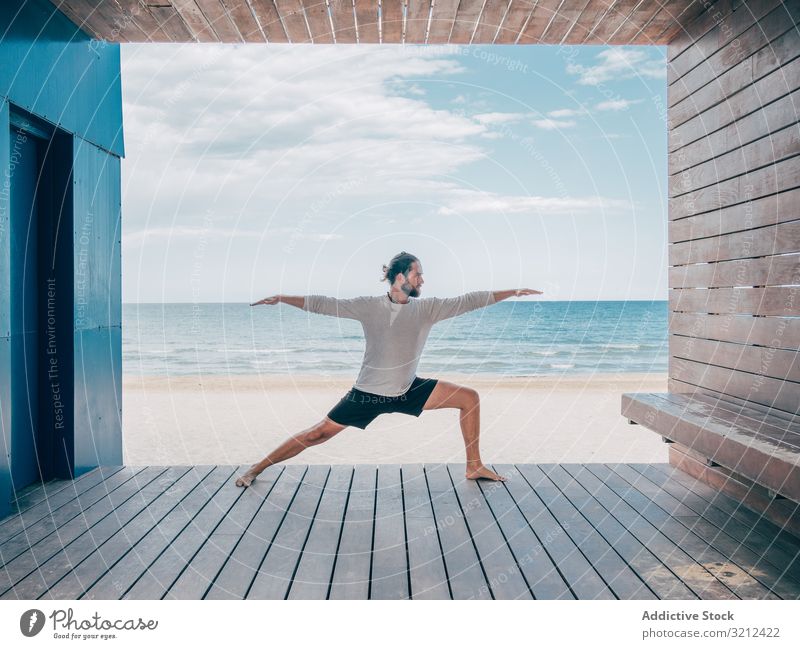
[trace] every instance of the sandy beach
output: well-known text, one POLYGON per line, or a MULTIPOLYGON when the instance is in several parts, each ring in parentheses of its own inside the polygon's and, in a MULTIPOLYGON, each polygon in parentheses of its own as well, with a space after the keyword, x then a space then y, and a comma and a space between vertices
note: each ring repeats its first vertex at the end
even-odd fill
MULTIPOLYGON (((123 458, 125 465, 250 464, 263 457, 287 437, 319 421, 352 385, 354 378, 304 375, 274 375, 142 376, 126 374, 123 383, 123 458)), ((620 414, 620 395, 625 392, 666 392, 667 374, 598 374, 582 376, 534 377, 441 374, 436 377, 475 388, 481 395, 481 452, 484 462, 525 463, 612 462, 667 462, 667 448, 658 435, 638 425, 630 425, 620 414)), ((349 427, 327 442, 308 449, 288 462, 304 464, 464 462, 464 449, 456 409, 426 411, 418 418, 401 414, 382 415, 365 430, 349 427)))

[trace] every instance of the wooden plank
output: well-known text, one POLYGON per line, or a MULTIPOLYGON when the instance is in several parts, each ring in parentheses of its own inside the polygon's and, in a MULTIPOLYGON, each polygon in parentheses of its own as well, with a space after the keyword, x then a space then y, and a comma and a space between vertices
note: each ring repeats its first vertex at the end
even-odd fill
POLYGON ((516 43, 532 13, 536 5, 536 0, 511 0, 509 7, 503 19, 495 40, 495 44, 512 44, 516 43))
POLYGON ((447 574, 439 543, 431 502, 423 469, 422 464, 407 464, 401 468, 406 528, 406 542, 408 554, 411 599, 451 599, 447 574))
POLYGON ((282 471, 272 471, 279 474, 272 480, 267 476, 267 494, 263 498, 259 492, 246 492, 236 503, 225 520, 210 537, 210 547, 207 542, 192 561, 197 561, 205 578, 198 579, 200 583, 191 587, 184 583, 185 592, 180 599, 243 599, 250 596, 250 591, 264 557, 274 542, 275 526, 280 525, 280 521, 304 482, 306 469, 299 465, 286 465, 282 471), (213 545, 218 543, 230 549, 225 556, 215 556, 213 545))
MULTIPOLYGON (((24 576, 31 567, 24 556, 31 554, 43 562, 60 549, 59 535, 67 542, 83 531, 93 515, 101 515, 109 509, 109 497, 121 501, 133 494, 139 482, 155 477, 153 470, 143 473, 144 467, 129 468, 125 467, 102 482, 91 487, 52 511, 47 511, 47 503, 21 518, 22 529, 15 523, 8 532, 7 537, 0 547, 0 563, 9 579, 15 565, 21 566, 16 576, 24 576), (19 528, 19 533, 13 534, 19 528)), ((12 586, 14 582, 5 582, 0 572, 0 592, 12 586)))
POLYGON ((541 42, 541 37, 556 16, 559 8, 563 4, 563 0, 540 0, 536 5, 517 42, 519 44, 537 44, 541 42))
POLYGON ((668 198, 668 213, 670 220, 678 219, 716 210, 725 207, 750 202, 751 200, 800 187, 800 155, 764 168, 675 198, 668 198))
POLYGON ((226 42, 230 43, 243 42, 243 39, 226 8, 217 0, 194 0, 202 11, 215 34, 220 42, 226 42))
POLYGON ((673 311, 720 314, 730 313, 766 316, 784 316, 789 317, 795 315, 796 309, 794 302, 797 291, 795 287, 737 287, 733 288, 703 289, 670 289, 669 294, 669 308, 673 311))
POLYGON ((562 42, 568 44, 581 44, 587 41, 590 34, 596 29, 600 22, 614 5, 617 0, 592 0, 582 12, 574 24, 565 35, 562 42))
POLYGON ((424 44, 425 42, 431 7, 431 0, 407 0, 406 4, 407 8, 405 26, 404 42, 414 44, 424 44))
POLYGON ((172 0, 172 4, 175 10, 181 17, 183 21, 192 35, 192 39, 198 42, 218 42, 219 39, 209 22, 194 0, 172 0))
POLYGON ((718 465, 709 466, 705 460, 701 461, 688 454, 680 444, 669 444, 668 455, 670 464, 698 480, 706 483, 715 489, 734 498, 740 503, 740 507, 750 509, 777 525, 782 529, 800 538, 800 528, 797 517, 800 512, 800 505, 784 499, 776 499, 763 487, 718 465))
MULTIPOLYGON (((7 541, 17 535, 24 532, 37 522, 52 515, 59 508, 90 489, 107 480, 121 471, 123 467, 99 467, 78 477, 74 480, 54 480, 42 485, 35 485, 17 492, 17 498, 12 505, 17 508, 17 512, 6 517, 0 521, 0 548, 7 541)), ((128 476, 132 475, 128 469, 128 476)))
POLYGON ((679 405, 656 394, 623 394, 621 412, 625 417, 661 434, 668 439, 683 445, 688 449, 787 497, 797 499, 793 494, 798 491, 798 485, 792 483, 791 476, 797 474, 797 453, 779 448, 774 442, 744 428, 732 427, 727 423, 718 419, 689 413, 689 406, 679 405))
POLYGON ((794 318, 765 318, 733 314, 720 315, 708 314, 687 314, 670 311, 668 328, 670 333, 708 339, 751 344, 757 344, 790 349, 792 342, 797 340, 800 335, 800 321, 794 318))
POLYGON ((628 45, 633 44, 634 37, 639 34, 646 25, 650 23, 663 8, 661 1, 654 2, 651 0, 642 0, 636 4, 633 10, 607 39, 607 42, 622 45, 628 45))
POLYGON ((403 29, 403 7, 406 0, 382 0, 381 5, 381 17, 382 43, 402 43, 403 29))
MULTIPOLYGON (((508 489, 497 483, 478 483, 510 548, 530 590, 535 599, 575 599, 549 552, 549 547, 552 543, 561 541, 551 536, 543 538, 538 537, 521 511, 508 489)), ((516 468, 512 465, 492 465, 493 470, 504 476, 516 473, 516 468)), ((544 506, 539 500, 539 504, 544 510, 544 506)))
MULTIPOLYGON (((654 39, 656 43, 663 45, 670 45, 676 37, 687 33, 687 28, 693 25, 697 20, 702 18, 708 4, 703 0, 689 1, 685 9, 677 15, 674 21, 666 27, 663 33, 658 37, 654 39)), ((718 0, 717 4, 721 4, 721 0, 718 0)))
POLYGON ((235 26, 243 42, 262 43, 266 42, 266 35, 262 30, 259 22, 249 2, 244 2, 240 0, 234 0, 234 2, 226 2, 226 7, 231 21, 235 26))
POLYGON ((329 595, 329 599, 347 599, 366 600, 369 596, 370 577, 377 469, 374 465, 357 464, 355 469, 349 495, 341 536, 336 554, 329 595))
POLYGON ((453 43, 466 44, 470 43, 482 10, 482 2, 477 2, 474 0, 463 0, 459 5, 450 35, 449 43, 453 43))
POLYGON ((535 483, 537 493, 545 505, 560 522, 581 553, 586 557, 617 599, 657 599, 641 579, 620 556, 615 549, 582 514, 549 477, 552 466, 523 465, 518 467, 529 483, 535 483))
POLYGON ((669 288, 711 287, 718 288, 740 286, 773 286, 791 284, 800 284, 800 254, 785 255, 703 264, 669 267, 669 288))
POLYGON ((453 600, 480 599, 491 599, 490 589, 483 572, 452 483, 446 464, 431 464, 424 467, 433 513, 435 524, 425 529, 427 536, 438 536, 453 600))
POLYGON ((664 567, 654 566, 654 573, 651 578, 668 579, 670 573, 675 575, 692 593, 694 597, 704 599, 736 599, 735 595, 720 581, 709 567, 696 561, 688 547, 684 547, 683 539, 676 539, 665 524, 662 530, 663 523, 669 521, 670 517, 662 517, 660 524, 656 524, 639 510, 648 506, 647 499, 629 497, 628 490, 612 489, 612 485, 595 474, 600 469, 605 469, 602 465, 592 464, 588 465, 562 464, 563 468, 617 520, 649 550, 664 567))
POLYGON ((250 4, 258 21, 260 28, 265 35, 269 43, 288 43, 288 37, 281 22, 279 14, 273 0, 250 0, 250 4))
POLYGON ((458 9, 459 4, 459 0, 437 0, 434 4, 430 22, 428 41, 429 44, 437 44, 448 43, 458 9))
POLYGON ((301 0, 313 43, 327 43, 329 44, 334 42, 330 19, 328 15, 328 8, 325 0, 301 0))
POLYGON ((670 355, 676 358, 683 358, 699 362, 762 375, 781 380, 800 382, 800 365, 796 351, 707 340, 670 335, 670 355))
POLYGON ((796 383, 786 382, 755 374, 711 366, 707 366, 683 359, 669 359, 669 377, 694 386, 705 388, 778 409, 792 414, 796 413, 800 402, 800 391, 796 383))
MULTIPOLYGON (((778 37, 753 55, 746 58, 715 78, 710 78, 708 83, 699 88, 689 96, 672 104, 672 96, 681 82, 668 88, 668 119, 674 125, 679 125, 693 118, 720 103, 726 101, 740 101, 734 98, 746 87, 786 65, 800 56, 800 34, 795 30, 791 30, 778 37)), ((784 93, 795 89, 796 86, 786 88, 784 93)))
MULTIPOLYGON (((295 496, 290 505, 274 539, 270 544, 266 555, 247 594, 247 599, 286 599, 292 580, 320 502, 330 470, 327 465, 310 465, 295 496)), ((228 598, 222 594, 225 590, 218 577, 206 598, 228 598), (220 593, 222 597, 211 597, 216 593, 220 593)), ((235 578, 232 583, 237 584, 235 578)))
MULTIPOLYGON (((745 84, 737 95, 735 100, 722 102, 694 117, 680 124, 670 118, 668 134, 668 151, 673 152, 697 140, 707 137, 713 133, 745 117, 754 113, 792 93, 800 87, 800 61, 795 60, 752 84, 745 84)), ((796 104, 790 104, 787 109, 793 111, 796 104)))
POLYGON ((661 3, 661 9, 654 15, 652 19, 643 26, 640 31, 630 39, 630 44, 661 45, 668 45, 669 39, 664 36, 665 32, 680 25, 697 13, 702 0, 667 0, 661 3))
MULTIPOLYGON (((752 54, 759 47, 766 44, 765 40, 775 27, 774 22, 776 17, 781 15, 773 10, 777 7, 781 8, 782 0, 759 0, 740 6, 717 23, 715 27, 675 59, 671 59, 668 65, 668 85, 673 85, 703 71, 714 71, 711 76, 716 76, 729 67, 732 61, 740 60, 752 54), (762 25, 763 32, 760 36, 754 31, 753 26, 762 25)), ((687 96, 695 86, 690 80, 687 86, 687 96)), ((675 88, 677 93, 684 92, 679 88, 675 88)), ((709 74, 703 75, 705 83, 709 74)))
POLYGON ((309 32, 303 7, 301 0, 273 0, 286 32, 289 43, 306 43, 311 42, 311 36, 309 32))
POLYGON ((300 465, 287 465, 270 488, 269 493, 263 498, 250 487, 241 490, 242 494, 234 507, 234 511, 241 502, 242 514, 235 511, 231 517, 227 517, 203 539, 202 544, 164 594, 163 599, 202 599, 207 595, 224 568, 232 561, 240 561, 244 579, 235 583, 237 590, 232 596, 239 598, 241 588, 245 588, 243 596, 249 597, 248 591, 261 560, 273 542, 276 534, 297 491, 307 467, 300 465), (259 509, 245 530, 239 517, 247 518, 259 504, 259 509))
POLYGON ((185 528, 190 525, 195 516, 212 501, 220 488, 232 478, 237 467, 224 466, 215 468, 181 503, 180 507, 175 508, 140 540, 135 545, 133 549, 122 557, 99 579, 91 583, 83 583, 81 592, 74 599, 104 600, 121 598, 130 588, 149 568, 152 564, 176 539, 185 528))
MULTIPOLYGON (((465 479, 463 464, 448 464, 447 468, 469 532, 474 544, 492 599, 531 599, 532 595, 516 560, 503 535, 480 487, 475 481, 465 479)), ((493 483, 492 488, 503 488, 502 483, 493 483)))
MULTIPOLYGON (((767 423, 771 423, 785 431, 800 435, 800 421, 797 417, 787 416, 781 411, 776 411, 761 405, 752 403, 726 395, 722 398, 713 393, 706 393, 698 392, 692 396, 693 401, 697 401, 711 405, 717 410, 726 411, 736 418, 743 417, 753 421, 751 425, 755 427, 754 430, 759 430, 767 423)), ((671 395, 667 393, 666 398, 670 399, 671 395)))
POLYGON ((736 11, 732 16, 745 15, 748 27, 743 33, 739 33, 732 41, 713 54, 701 60, 699 64, 674 81, 669 87, 669 97, 668 106, 673 106, 694 94, 707 85, 716 83, 717 78, 725 74, 743 60, 753 56, 768 44, 785 35, 789 42, 798 42, 786 33, 797 23, 800 12, 799 8, 788 9, 777 0, 770 0, 769 4, 778 8, 756 21, 749 10, 736 11))
MULTIPOLYGON (((749 229, 741 231, 671 244, 668 253, 669 262, 671 266, 765 257, 796 252, 800 251, 800 219, 776 224, 749 229)), ((775 292, 779 289, 769 289, 775 292)))
POLYGON ((667 490, 650 481, 647 477, 625 464, 614 464, 613 469, 621 477, 665 511, 690 511, 690 514, 680 516, 679 520, 688 530, 717 551, 742 575, 743 579, 751 582, 747 588, 736 593, 748 597, 759 597, 764 588, 774 598, 786 598, 795 599, 800 591, 793 580, 783 578, 782 571, 769 563, 763 562, 760 570, 755 570, 755 565, 759 563, 761 556, 716 525, 708 521, 667 490))
POLYGON ((409 587, 408 564, 406 549, 402 486, 399 464, 381 464, 378 468, 374 524, 374 532, 370 586, 370 599, 389 600, 409 599, 409 587))
POLYGON ((733 11, 734 0, 717 0, 710 4, 703 2, 702 10, 691 20, 681 20, 681 29, 674 31, 671 38, 667 39, 668 45, 668 59, 672 61, 702 38, 705 34, 716 26, 722 20, 733 11))
MULTIPOLYGON (((354 43, 358 42, 353 0, 330 0, 331 17, 334 28, 334 34, 336 43, 354 43)), ((362 12, 364 12, 365 6, 372 3, 366 2, 361 2, 362 12)), ((375 34, 375 42, 378 43, 376 27, 375 34)))
POLYGON ((379 27, 378 4, 377 0, 354 0, 355 10, 358 27, 359 42, 364 43, 379 43, 379 27))
MULTIPOLYGON (((741 506, 741 502, 700 481, 681 470, 666 464, 647 465, 651 476, 656 472, 666 480, 685 489, 703 499, 708 505, 707 512, 711 509, 720 511, 720 516, 736 527, 747 531, 747 542, 766 543, 777 556, 787 558, 778 565, 784 565, 791 571, 800 562, 798 538, 790 534, 758 513, 741 506)), ((640 466, 633 463, 634 468, 640 466)))
POLYGON ((116 0, 124 16, 126 21, 136 25, 137 29, 146 35, 148 40, 152 42, 171 42, 171 38, 166 32, 162 30, 154 16, 149 12, 147 7, 136 0, 116 0))
MULTIPOLYGON (((242 513, 261 501, 274 483, 281 471, 281 467, 268 467, 246 490, 235 485, 235 480, 228 480, 213 497, 166 548, 138 579, 127 590, 121 598, 126 600, 143 599, 163 599, 167 592, 189 565, 212 533, 221 527, 229 532, 223 538, 239 538, 244 528, 242 513), (235 507, 245 492, 249 495, 235 507)), ((225 549, 231 549, 226 542, 225 549)), ((188 569, 195 570, 195 566, 188 569)))
POLYGON ((194 37, 192 33, 184 22, 181 15, 172 6, 168 7, 156 6, 150 5, 148 9, 158 24, 160 28, 169 38, 173 42, 194 42, 194 37))
POLYGON ((0 599, 35 599, 45 594, 48 589, 70 571, 73 565, 79 563, 122 526, 144 509, 187 471, 188 467, 178 468, 146 468, 141 474, 142 484, 135 477, 66 525, 59 526, 57 530, 12 562, 4 566, 5 575, 0 575, 0 599), (12 588, 7 588, 6 578, 13 581, 12 588))
POLYGON ((800 154, 800 129, 796 123, 778 132, 740 147, 706 162, 685 170, 679 174, 671 175, 668 182, 669 196, 674 197, 722 182, 731 178, 755 171, 800 154))
POLYGON ((95 15, 99 14, 104 23, 111 26, 111 31, 103 34, 104 40, 135 42, 150 42, 150 38, 139 27, 135 22, 135 17, 124 9, 120 11, 118 5, 110 5, 107 3, 98 4, 91 2, 81 2, 80 4, 95 10, 95 15))
POLYGON ((671 221, 668 225, 669 242, 674 243, 716 236, 794 220, 800 215, 800 189, 795 189, 763 197, 716 211, 671 221))
POLYGON ((472 44, 490 44, 494 43, 495 38, 502 22, 511 0, 485 0, 483 11, 479 17, 477 26, 472 39, 472 44))
MULTIPOLYGON (((600 577, 595 569, 575 544, 560 520, 556 518, 546 505, 538 490, 547 479, 541 474, 538 480, 532 483, 524 477, 520 471, 525 465, 510 466, 501 464, 500 467, 508 478, 506 485, 520 510, 539 539, 544 540, 546 549, 558 572, 567 585, 571 594, 577 599, 615 599, 614 595, 600 577)), ((566 592, 563 597, 568 598, 566 592)))
POLYGON ((797 123, 800 112, 800 89, 764 106, 755 112, 749 114, 719 130, 709 134, 669 154, 668 159, 668 174, 673 175, 734 150, 759 139, 767 137, 787 127, 797 123))
POLYGON ((627 21, 642 0, 618 0, 612 7, 600 23, 596 27, 590 36, 591 43, 610 43, 610 39, 617 30, 627 21))
MULTIPOLYGON (((649 550, 645 544, 630 530, 616 519, 588 490, 560 465, 549 465, 546 470, 547 475, 585 518, 607 541, 637 575, 648 588, 642 589, 643 599, 697 599, 696 595, 649 550)), ((581 473, 579 467, 575 473, 581 473)))
POLYGON ((348 496, 353 476, 353 467, 345 465, 333 465, 307 540, 288 594, 288 599, 326 599, 329 589, 342 528, 348 496))
POLYGON ((42 599, 77 599, 85 590, 104 576, 113 572, 117 563, 129 553, 135 553, 134 547, 176 510, 180 510, 187 499, 213 470, 212 466, 192 466, 175 482, 150 502, 129 521, 109 520, 97 525, 92 528, 93 549, 68 550, 63 560, 66 564, 67 573, 59 581, 50 584, 42 599), (103 532, 110 535, 107 540, 101 541, 99 534, 102 525, 107 529, 103 532))
POLYGON ((552 44, 561 44, 570 32, 572 32, 576 24, 585 13, 592 0, 578 0, 574 2, 566 2, 562 3, 553 19, 546 28, 541 38, 542 42, 552 44))
POLYGON ((688 508, 680 503, 664 503, 664 491, 650 489, 644 480, 639 480, 632 484, 617 473, 622 470, 622 465, 603 465, 591 464, 586 467, 638 511, 645 518, 675 543, 680 545, 694 560, 710 572, 739 598, 754 599, 779 599, 776 595, 733 562, 710 542, 685 525, 681 519, 685 517, 696 518, 688 508))

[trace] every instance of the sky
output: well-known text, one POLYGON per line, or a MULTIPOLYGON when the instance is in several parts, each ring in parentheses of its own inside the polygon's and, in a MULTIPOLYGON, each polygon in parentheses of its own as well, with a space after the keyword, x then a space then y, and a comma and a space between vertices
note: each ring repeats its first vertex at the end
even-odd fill
POLYGON ((532 288, 543 291, 542 300, 662 300, 667 298, 666 51, 662 47, 391 45, 122 44, 121 51, 126 157, 122 160, 123 294, 124 302, 250 302, 272 295, 326 294, 343 298, 384 292, 380 267, 399 251, 409 251, 421 260, 425 281, 423 296, 451 296, 474 290, 532 288))

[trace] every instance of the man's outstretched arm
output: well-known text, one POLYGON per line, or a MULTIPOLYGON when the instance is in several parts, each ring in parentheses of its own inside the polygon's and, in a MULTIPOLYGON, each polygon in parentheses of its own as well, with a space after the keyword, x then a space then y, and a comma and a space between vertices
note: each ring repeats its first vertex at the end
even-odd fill
POLYGON ((360 320, 368 307, 368 299, 362 296, 348 299, 340 299, 332 297, 319 295, 298 296, 276 295, 256 302, 250 305, 286 303, 306 311, 331 316, 360 320))
POLYGON ((501 291, 474 291, 452 298, 428 298, 429 314, 432 322, 438 322, 445 319, 460 315, 479 308, 485 307, 512 296, 530 295, 542 293, 531 289, 512 289, 501 291))

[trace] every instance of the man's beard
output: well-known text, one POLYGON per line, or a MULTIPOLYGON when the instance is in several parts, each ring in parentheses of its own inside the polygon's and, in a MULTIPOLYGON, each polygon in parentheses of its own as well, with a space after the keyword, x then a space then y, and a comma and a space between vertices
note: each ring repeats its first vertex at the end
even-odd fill
POLYGON ((402 290, 410 297, 419 297, 420 293, 418 289, 413 287, 408 283, 407 283, 402 286, 402 290))

